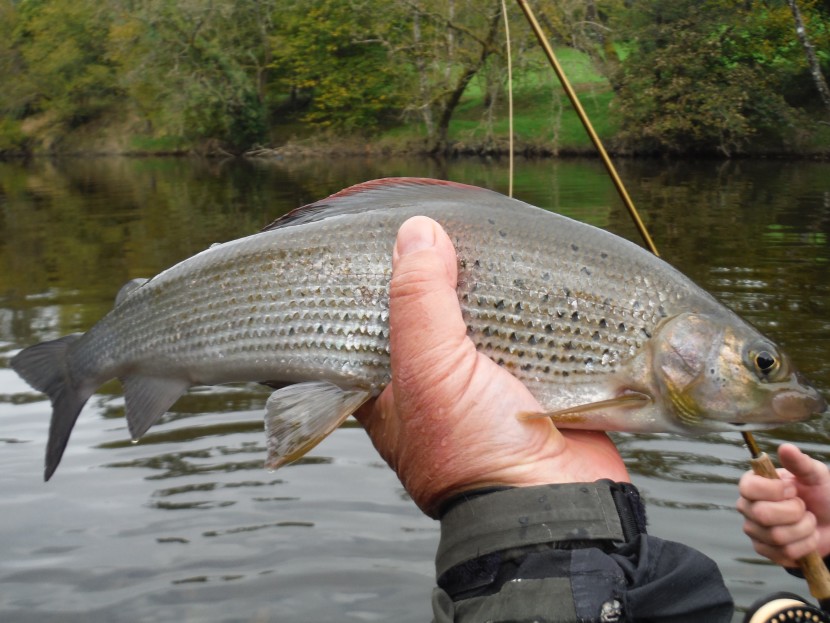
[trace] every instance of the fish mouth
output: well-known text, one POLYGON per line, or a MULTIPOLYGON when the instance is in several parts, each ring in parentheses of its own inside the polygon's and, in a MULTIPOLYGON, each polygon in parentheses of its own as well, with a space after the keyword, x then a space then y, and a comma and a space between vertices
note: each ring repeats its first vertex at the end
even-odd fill
POLYGON ((792 391, 785 391, 775 396, 772 401, 773 412, 783 422, 802 421, 814 416, 828 415, 828 405, 822 396, 817 392, 812 392, 808 395, 802 392, 792 391))

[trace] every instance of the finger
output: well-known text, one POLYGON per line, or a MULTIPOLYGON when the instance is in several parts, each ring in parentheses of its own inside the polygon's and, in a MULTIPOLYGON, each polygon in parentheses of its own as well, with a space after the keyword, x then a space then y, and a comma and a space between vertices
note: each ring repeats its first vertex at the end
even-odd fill
POLYGON ((814 486, 823 484, 829 480, 827 467, 823 464, 804 453, 796 446, 792 444, 782 444, 779 449, 778 455, 782 466, 792 473, 801 484, 808 486, 814 486))
POLYGON ((772 479, 760 476, 752 472, 747 472, 741 478, 739 482, 739 492, 741 496, 751 502, 762 501, 778 502, 793 498, 797 495, 797 489, 790 479, 785 477, 787 474, 781 474, 782 478, 776 479, 772 479))
POLYGON ((766 543, 753 539, 752 541, 755 551, 759 554, 782 566, 793 568, 797 567, 799 559, 816 550, 817 540, 813 534, 805 539, 789 543, 785 546, 770 545, 766 543))
MULTIPOLYGON (((804 502, 798 497, 779 502, 768 502, 764 501, 748 503, 744 498, 738 501, 737 508, 747 519, 764 528, 770 528, 778 526, 794 525, 803 521, 807 514, 804 502)), ((814 525, 816 522, 811 520, 814 525)))

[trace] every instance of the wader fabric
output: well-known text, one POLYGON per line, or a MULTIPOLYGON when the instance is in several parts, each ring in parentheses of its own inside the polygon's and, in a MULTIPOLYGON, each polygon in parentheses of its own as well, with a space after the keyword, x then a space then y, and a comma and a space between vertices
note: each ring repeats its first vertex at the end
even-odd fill
POLYGON ((445 508, 441 520, 441 538, 436 558, 437 585, 432 600, 435 623, 480 623, 487 622, 610 623, 635 622, 694 623, 729 623, 735 607, 714 561, 688 546, 646 535, 644 509, 636 488, 628 483, 592 482, 475 491, 455 498, 445 508))

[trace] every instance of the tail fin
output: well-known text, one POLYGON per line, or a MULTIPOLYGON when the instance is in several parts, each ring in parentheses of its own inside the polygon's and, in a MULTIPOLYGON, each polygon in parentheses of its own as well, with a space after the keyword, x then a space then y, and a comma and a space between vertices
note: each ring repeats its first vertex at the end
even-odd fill
POLYGON ((71 334, 59 339, 34 345, 25 349, 12 358, 10 363, 15 372, 34 388, 47 394, 53 406, 46 456, 44 479, 49 480, 59 464, 78 415, 95 388, 80 388, 74 383, 70 373, 67 354, 70 346, 80 338, 83 334, 71 334))

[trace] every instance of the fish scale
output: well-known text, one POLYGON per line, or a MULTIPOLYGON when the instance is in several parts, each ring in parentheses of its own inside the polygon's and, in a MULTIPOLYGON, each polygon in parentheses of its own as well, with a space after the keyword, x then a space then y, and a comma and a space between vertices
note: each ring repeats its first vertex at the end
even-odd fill
POLYGON ((214 246, 119 294, 115 308, 83 336, 72 336, 26 348, 11 360, 13 368, 35 388, 48 393, 53 404, 46 470, 47 479, 56 468, 82 405, 99 385, 116 376, 123 382, 129 431, 137 439, 192 385, 256 381, 282 386, 266 403, 270 467, 275 467, 307 451, 367 399, 378 394, 389 381, 389 289, 392 251, 398 227, 410 216, 426 215, 441 223, 456 246, 459 270, 458 295, 469 336, 479 350, 521 379, 559 426, 606 430, 696 432, 770 426, 825 410, 823 399, 797 375, 785 355, 774 344, 669 265, 634 244, 612 234, 480 188, 434 180, 392 179, 361 184, 288 214, 258 234, 214 246), (776 370, 758 368, 772 359, 776 370))

